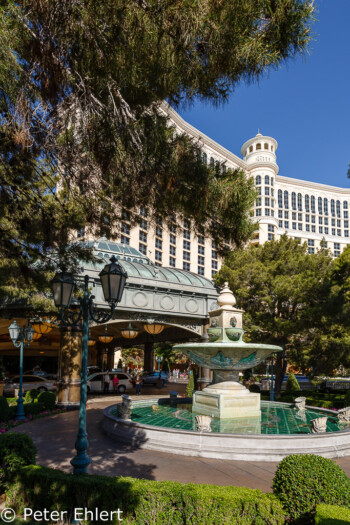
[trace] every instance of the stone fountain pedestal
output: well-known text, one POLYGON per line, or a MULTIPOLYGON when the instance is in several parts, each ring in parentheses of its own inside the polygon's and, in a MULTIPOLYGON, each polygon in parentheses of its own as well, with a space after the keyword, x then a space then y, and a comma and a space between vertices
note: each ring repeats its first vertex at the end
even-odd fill
POLYGON ((260 402, 260 394, 256 393, 252 393, 240 383, 233 381, 226 381, 211 385, 200 391, 195 392, 193 396, 193 404, 192 411, 197 414, 206 415, 221 419, 227 419, 261 417, 260 402))

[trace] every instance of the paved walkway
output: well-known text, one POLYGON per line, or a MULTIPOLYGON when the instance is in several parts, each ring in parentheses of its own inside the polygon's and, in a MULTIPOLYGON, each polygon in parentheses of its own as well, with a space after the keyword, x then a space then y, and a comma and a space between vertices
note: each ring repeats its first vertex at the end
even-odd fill
MULTIPOLYGON (((270 492, 273 478, 277 463, 232 461, 180 456, 167 453, 137 449, 114 442, 101 431, 102 409, 116 402, 114 395, 109 397, 96 397, 88 401, 87 424, 89 440, 89 447, 88 452, 93 461, 89 468, 89 473, 117 476, 121 475, 154 480, 171 480, 186 483, 198 483, 241 486, 259 489, 265 492, 270 492)), ((14 431, 28 434, 32 437, 38 448, 38 464, 71 472, 70 460, 75 454, 74 444, 78 425, 78 411, 71 411, 31 422, 20 426, 14 431)), ((336 461, 350 477, 350 456, 336 461)), ((157 390, 157 396, 150 389, 147 395, 138 396, 137 399, 168 396, 164 391, 157 390)), ((171 385, 170 390, 175 386, 171 385)))

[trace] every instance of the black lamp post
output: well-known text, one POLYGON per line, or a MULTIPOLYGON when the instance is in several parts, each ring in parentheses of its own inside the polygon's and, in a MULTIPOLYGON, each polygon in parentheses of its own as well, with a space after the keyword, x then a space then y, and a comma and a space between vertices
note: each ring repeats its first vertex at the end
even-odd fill
POLYGON ((91 319, 95 322, 101 324, 108 322, 112 317, 117 303, 121 300, 127 276, 125 270, 119 265, 114 255, 111 259, 111 264, 106 265, 99 275, 100 277, 105 301, 109 303, 110 307, 109 313, 99 311, 94 309, 93 302, 94 296, 90 294, 88 288, 89 276, 85 274, 84 281, 84 294, 80 300, 80 310, 76 312, 68 310, 72 297, 75 284, 72 274, 64 271, 56 275, 51 283, 56 307, 59 309, 61 322, 63 326, 76 326, 82 319, 83 323, 82 348, 81 381, 80 397, 79 420, 79 427, 75 447, 77 451, 76 456, 70 461, 74 469, 74 474, 86 473, 88 465, 91 463, 91 458, 87 454, 88 443, 86 429, 87 376, 88 351, 89 329, 89 320, 91 319))

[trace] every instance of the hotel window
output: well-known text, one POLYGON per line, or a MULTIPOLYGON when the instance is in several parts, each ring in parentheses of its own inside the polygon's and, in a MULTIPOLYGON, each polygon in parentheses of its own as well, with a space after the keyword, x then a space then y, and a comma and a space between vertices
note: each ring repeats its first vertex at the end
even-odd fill
POLYGON ((292 220, 296 220, 296 212, 292 212, 292 220))
POLYGON ((212 241, 212 248, 215 249, 216 249, 216 242, 214 241, 212 241))
POLYGON ((344 211, 343 214, 345 219, 346 218, 347 220, 348 216, 348 211, 344 211))
POLYGON ((191 247, 191 243, 188 241, 184 240, 183 243, 183 249, 186 250, 190 251, 191 247))
POLYGON ((256 209, 255 214, 257 216, 261 216, 261 209, 259 208, 260 209, 256 209))
POLYGON ((274 189, 271 188, 271 195, 273 198, 274 194, 274 189))
POLYGON ((323 223, 323 218, 321 217, 319 217, 319 224, 322 225, 323 223))
POLYGON ((141 231, 139 233, 139 240, 145 243, 147 243, 147 234, 145 232, 141 231))
POLYGON ((341 236, 341 230, 339 229, 337 229, 337 236, 341 236))
POLYGON ((298 194, 298 210, 301 211, 302 211, 302 196, 299 192, 298 194))
POLYGON ((203 245, 205 244, 204 237, 205 236, 199 235, 198 236, 198 244, 202 244, 203 245))
POLYGON ((292 209, 295 210, 296 210, 296 193, 294 192, 292 192, 291 199, 292 209))
POLYGON ((283 217, 283 213, 282 210, 279 210, 278 213, 278 217, 281 218, 283 217))
POLYGON ((313 247, 309 247, 308 249, 308 253, 310 254, 314 254, 315 253, 315 249, 313 247))
POLYGON ((265 216, 269 216, 270 214, 270 210, 265 208, 265 216))
POLYGON ((270 206, 270 199, 267 197, 265 197, 265 206, 270 206))
POLYGON ((190 240, 191 236, 190 238, 190 230, 184 230, 183 233, 183 237, 186 239, 190 240))
POLYGON ((335 236, 335 228, 332 228, 332 235, 335 236))
POLYGON ((129 238, 124 236, 125 235, 121 235, 121 243, 124 244, 128 245, 130 244, 130 240, 129 238))
POLYGON ((340 202, 338 199, 336 202, 336 213, 337 217, 340 217, 341 216, 340 207, 340 202))
POLYGON ((324 231, 326 235, 327 234, 328 236, 329 231, 328 227, 325 227, 324 231))
POLYGON ((172 234, 176 234, 177 228, 176 229, 176 224, 171 224, 170 227, 170 231, 172 234))
POLYGON ((148 254, 147 253, 147 246, 141 243, 139 243, 139 249, 140 253, 142 253, 144 255, 148 254))
POLYGON ((348 203, 349 202, 345 201, 343 203, 343 209, 348 209, 348 203))
POLYGON ((310 211, 309 204, 309 195, 305 195, 305 211, 308 212, 310 211))
POLYGON ((250 146, 249 148, 249 152, 252 152, 253 150, 253 146, 250 146))
POLYGON ((283 221, 281 220, 279 220, 279 228, 282 228, 283 226, 283 221))
POLYGON ((344 235, 345 237, 349 237, 349 230, 344 230, 344 235))
POLYGON ((274 230, 274 226, 269 224, 268 227, 268 232, 272 232, 273 234, 274 230))
POLYGON ((348 220, 344 220, 344 228, 348 228, 349 221, 348 220))
POLYGON ((269 177, 267 174, 265 177, 265 185, 269 185, 270 182, 269 177))
POLYGON ((214 158, 212 157, 210 157, 210 168, 214 168, 214 158))
POLYGON ((158 217, 156 220, 156 224, 161 227, 162 227, 162 218, 158 217))
POLYGON ((297 229, 296 224, 295 222, 292 222, 292 229, 296 230, 297 229))
POLYGON ((305 219, 306 222, 310 222, 310 215, 308 214, 306 214, 305 219))
POLYGON ((140 228, 147 231, 148 227, 148 224, 146 220, 144 219, 143 218, 140 222, 140 228))
POLYGON ((335 219, 332 219, 331 221, 331 225, 334 226, 335 226, 335 219))
POLYGON ((298 213, 298 221, 302 221, 302 214, 300 213, 298 213))
POLYGON ((314 246, 315 245, 315 241, 311 239, 308 239, 308 246, 314 246))
POLYGON ((140 209, 140 215, 143 217, 147 217, 147 212, 146 208, 142 207, 140 209))
POLYGON ((274 210, 271 210, 271 216, 274 217, 274 210))
POLYGON ((316 222, 316 218, 313 214, 313 216, 311 216, 311 220, 312 224, 315 224, 316 222))
POLYGON ((282 208, 283 207, 282 196, 282 190, 278 190, 278 204, 279 208, 282 208))
POLYGON ((270 233, 268 233, 268 241, 270 241, 274 240, 274 234, 270 233))
POLYGON ((213 259, 217 259, 217 252, 214 250, 212 250, 212 257, 213 259))
POLYGON ((334 256, 337 257, 340 255, 340 244, 338 243, 334 243, 334 256))
POLYGON ((284 191, 284 206, 287 210, 289 207, 289 198, 288 191, 284 191))
POLYGON ((162 260, 162 254, 161 252, 156 250, 155 253, 155 260, 161 262, 162 260))
POLYGON ((284 222, 284 227, 288 229, 289 227, 289 222, 287 221, 284 222))
POLYGON ((176 243, 176 236, 172 234, 170 234, 170 243, 175 245, 176 243))
POLYGON ((175 267, 176 261, 174 257, 169 257, 169 265, 173 267, 175 267))
POLYGON ((207 155, 204 151, 203 153, 202 158, 203 159, 203 163, 206 164, 207 164, 207 155))
POLYGON ((198 266, 198 275, 204 276, 204 267, 200 266, 198 266))
POLYGON ((300 230, 301 232, 302 228, 302 223, 298 223, 298 230, 300 230))
POLYGON ((203 256, 198 256, 198 265, 200 265, 204 266, 205 262, 205 260, 203 256))
POLYGON ((269 187, 265 187, 265 195, 269 196, 270 194, 270 188, 269 187))
POLYGON ((323 214, 322 198, 320 196, 318 199, 318 210, 319 214, 323 214))
POLYGON ((315 197, 313 196, 311 196, 311 212, 314 213, 315 213, 315 197))
POLYGON ((176 250, 175 246, 170 245, 169 248, 169 253, 174 256, 176 255, 176 250))
POLYGON ((337 226, 338 228, 341 227, 341 220, 337 219, 337 226))
POLYGON ((157 236, 161 238, 162 236, 162 230, 158 225, 156 228, 156 236, 157 236))
POLYGON ((324 214, 327 215, 328 215, 328 199, 326 198, 324 198, 324 214))
POLYGON ((190 261, 190 252, 186 251, 183 251, 183 260, 188 261, 190 261))
POLYGON ((200 246, 199 244, 198 249, 198 253, 204 255, 205 253, 205 248, 204 246, 200 246))
POLYGON ((130 226, 127 224, 123 222, 121 226, 121 232, 127 235, 130 235, 130 226))
POLYGON ((323 227, 320 226, 319 229, 319 233, 321 233, 322 235, 323 231, 323 227))
POLYGON ((331 215, 334 216, 335 216, 335 202, 333 198, 331 201, 331 215))
POLYGON ((306 224, 306 228, 305 226, 307 232, 311 231, 310 230, 310 228, 309 224, 306 224))
POLYGON ((185 229, 190 229, 191 225, 189 220, 184 220, 184 224, 183 225, 185 229))
POLYGON ((183 270, 188 271, 190 271, 190 263, 186 262, 183 262, 183 270))
POLYGON ((212 269, 211 275, 212 273, 212 277, 214 277, 217 273, 217 271, 213 270, 212 269))
POLYGON ((328 221, 327 216, 324 221, 324 223, 327 227, 328 225, 328 221))
POLYGON ((316 231, 315 225, 312 225, 311 227, 311 231, 314 232, 316 231))
POLYGON ((260 185, 261 183, 261 177, 262 176, 258 175, 256 177, 256 185, 260 185))
POLYGON ((218 267, 218 261, 214 260, 212 260, 212 265, 211 265, 213 269, 217 269, 218 267))
POLYGON ((262 193, 262 188, 259 186, 257 189, 258 196, 259 195, 263 194, 262 193))
POLYGON ((256 206, 261 206, 261 198, 258 198, 256 201, 256 206))
POLYGON ((289 218, 289 212, 284 212, 284 218, 287 219, 289 218))
POLYGON ((274 180, 272 176, 270 180, 270 185, 273 186, 274 184, 274 180))

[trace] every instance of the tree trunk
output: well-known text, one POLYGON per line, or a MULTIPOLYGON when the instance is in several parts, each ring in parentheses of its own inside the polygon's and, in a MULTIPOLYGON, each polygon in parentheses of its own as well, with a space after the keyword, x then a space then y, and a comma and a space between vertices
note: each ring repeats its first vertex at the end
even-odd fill
POLYGON ((285 346, 283 344, 283 352, 279 352, 277 355, 275 367, 275 396, 279 398, 280 395, 283 379, 285 375, 287 367, 287 362, 285 346))

